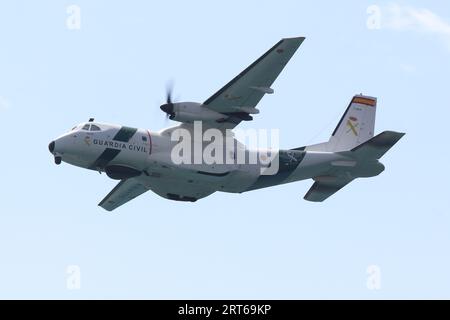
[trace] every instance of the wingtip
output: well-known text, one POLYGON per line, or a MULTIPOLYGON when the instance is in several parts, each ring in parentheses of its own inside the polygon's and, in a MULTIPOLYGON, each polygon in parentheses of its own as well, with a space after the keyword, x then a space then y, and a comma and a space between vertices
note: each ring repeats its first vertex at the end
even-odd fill
POLYGON ((396 132, 397 140, 397 142, 401 140, 406 134, 407 133, 400 132, 396 132))
POLYGON ((104 207, 102 202, 98 204, 98 208, 99 207, 103 209, 108 212, 110 212, 114 210, 115 209, 112 209, 104 207))
POLYGON ((393 130, 388 130, 381 133, 386 134, 395 135, 397 136, 402 137, 407 134, 403 132, 391 131, 393 130))
POLYGON ((289 37, 281 39, 284 41, 285 40, 299 40, 303 41, 307 38, 303 36, 298 36, 300 37, 289 37))

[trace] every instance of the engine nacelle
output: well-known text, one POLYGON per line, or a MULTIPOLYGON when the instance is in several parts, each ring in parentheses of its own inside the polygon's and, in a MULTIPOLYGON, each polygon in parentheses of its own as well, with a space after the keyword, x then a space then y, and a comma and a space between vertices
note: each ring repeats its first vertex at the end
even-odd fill
POLYGON ((227 116, 215 111, 211 110, 199 103, 189 102, 184 102, 180 103, 173 103, 173 111, 169 118, 172 120, 182 122, 207 121, 215 121, 225 119, 227 118, 227 116))
POLYGON ((132 178, 141 175, 142 172, 133 168, 127 166, 117 165, 110 165, 105 168, 105 171, 109 178, 116 180, 120 180, 132 178))

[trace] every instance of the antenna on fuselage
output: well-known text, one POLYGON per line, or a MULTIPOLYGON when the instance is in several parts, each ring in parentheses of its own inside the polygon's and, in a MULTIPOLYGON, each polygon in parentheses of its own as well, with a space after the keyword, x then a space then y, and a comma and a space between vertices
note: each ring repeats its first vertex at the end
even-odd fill
POLYGON ((92 118, 89 118, 89 121, 87 122, 92 122, 96 119, 92 118))

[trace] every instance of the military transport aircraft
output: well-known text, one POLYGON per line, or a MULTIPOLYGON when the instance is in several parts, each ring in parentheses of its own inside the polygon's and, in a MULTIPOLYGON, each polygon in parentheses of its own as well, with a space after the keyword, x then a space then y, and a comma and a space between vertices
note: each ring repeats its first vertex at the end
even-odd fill
MULTIPOLYGON (((167 95, 167 102, 160 107, 170 119, 182 123, 175 127, 156 132, 119 125, 99 123, 92 119, 78 125, 49 144, 49 149, 58 165, 63 162, 84 168, 106 173, 109 177, 121 181, 99 204, 102 208, 111 211, 149 190, 169 200, 194 202, 218 191, 233 193, 240 193, 312 178, 314 183, 303 199, 310 201, 322 202, 355 179, 376 176, 385 170, 379 159, 405 134, 390 131, 386 131, 374 137, 374 129, 377 99, 372 97, 360 95, 354 96, 328 142, 287 150, 277 150, 277 171, 271 174, 264 174, 263 168, 270 168, 273 163, 237 163, 235 152, 225 152, 224 158, 234 160, 221 163, 173 163, 172 150, 179 141, 173 139, 173 133, 180 128, 193 132, 196 121, 200 121, 204 130, 212 128, 222 132, 229 132, 243 121, 251 121, 259 111, 256 107, 265 94, 274 94, 272 85, 305 38, 299 37, 283 39, 222 88, 203 103, 183 102, 173 102, 171 91, 167 95)), ((232 142, 248 156, 253 152, 236 139, 232 142)))

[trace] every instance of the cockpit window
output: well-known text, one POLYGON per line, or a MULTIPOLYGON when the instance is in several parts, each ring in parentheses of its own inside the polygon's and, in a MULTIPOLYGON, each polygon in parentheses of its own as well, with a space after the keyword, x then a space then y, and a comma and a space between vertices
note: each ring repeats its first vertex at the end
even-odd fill
POLYGON ((89 124, 85 124, 82 129, 82 130, 86 130, 89 131, 90 125, 89 124))
POLYGON ((101 131, 100 127, 99 127, 96 125, 92 124, 90 130, 91 131, 101 131))

